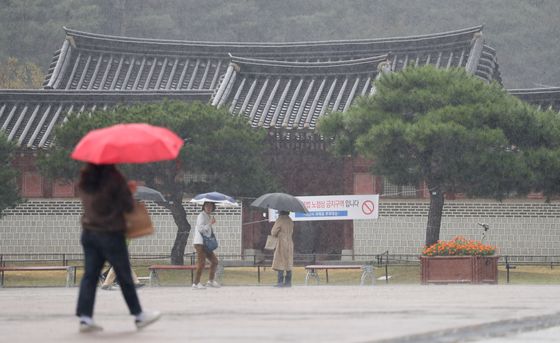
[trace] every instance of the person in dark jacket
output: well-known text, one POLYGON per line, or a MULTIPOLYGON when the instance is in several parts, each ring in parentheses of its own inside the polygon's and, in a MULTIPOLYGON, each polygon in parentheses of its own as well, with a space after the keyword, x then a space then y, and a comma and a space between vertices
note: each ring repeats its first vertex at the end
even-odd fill
POLYGON ((78 188, 83 207, 81 243, 84 251, 84 273, 80 286, 76 314, 80 319, 80 332, 91 332, 103 330, 93 320, 93 314, 97 285, 101 271, 106 261, 113 266, 124 298, 131 314, 135 316, 135 325, 140 329, 154 322, 160 318, 160 312, 146 312, 142 310, 131 274, 128 251, 125 239, 126 222, 124 214, 134 210, 134 200, 126 180, 114 165, 99 165, 88 163, 81 172, 78 188))

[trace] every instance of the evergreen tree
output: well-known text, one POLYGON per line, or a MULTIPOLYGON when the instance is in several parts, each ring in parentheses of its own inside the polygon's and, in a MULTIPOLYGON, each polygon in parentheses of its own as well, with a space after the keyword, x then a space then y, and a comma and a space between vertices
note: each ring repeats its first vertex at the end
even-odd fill
POLYGON ((558 181, 558 160, 560 129, 560 118, 552 113, 542 113, 509 94, 497 84, 488 84, 460 69, 443 70, 430 66, 406 68, 403 72, 386 74, 376 82, 377 91, 374 96, 360 99, 347 113, 334 113, 322 119, 319 124, 320 132, 334 139, 333 150, 339 154, 359 154, 374 161, 372 168, 374 174, 384 176, 397 185, 419 185, 426 184, 430 195, 430 204, 426 235, 426 246, 438 241, 445 194, 459 192, 472 196, 501 199, 512 194, 525 194, 533 189, 543 189, 558 181))
POLYGON ((244 118, 234 117, 225 110, 197 102, 176 102, 166 101, 161 103, 145 104, 128 107, 118 107, 111 110, 71 116, 68 121, 55 132, 56 144, 39 158, 39 166, 44 175, 54 178, 75 179, 81 163, 70 159, 69 155, 81 137, 91 130, 119 123, 142 122, 169 128, 186 140, 177 160, 173 161, 134 165, 123 165, 122 170, 131 178, 145 182, 147 186, 161 191, 169 202, 162 204, 171 212, 178 229, 176 239, 171 252, 171 264, 183 264, 184 251, 191 228, 182 203, 185 194, 193 195, 200 192, 218 191, 240 197, 256 196, 271 189, 275 184, 262 161, 266 146, 264 142, 266 135, 264 131, 251 128, 244 118))

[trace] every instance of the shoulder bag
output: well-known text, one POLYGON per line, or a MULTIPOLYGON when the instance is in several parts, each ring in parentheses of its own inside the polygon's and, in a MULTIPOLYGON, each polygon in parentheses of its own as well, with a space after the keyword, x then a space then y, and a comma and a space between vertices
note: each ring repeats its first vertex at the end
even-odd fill
POLYGON ((127 227, 125 232, 127 238, 135 238, 142 237, 148 235, 153 234, 154 230, 152 222, 148 212, 144 203, 135 201, 134 208, 132 212, 126 213, 124 214, 126 222, 127 227))
POLYGON ((209 253, 213 252, 214 250, 218 248, 218 242, 215 236, 213 231, 211 231, 211 235, 207 236, 201 233, 201 235, 203 238, 203 246, 205 251, 209 253))
POLYGON ((277 246, 278 242, 278 237, 270 235, 268 235, 264 249, 267 250, 275 250, 277 246))

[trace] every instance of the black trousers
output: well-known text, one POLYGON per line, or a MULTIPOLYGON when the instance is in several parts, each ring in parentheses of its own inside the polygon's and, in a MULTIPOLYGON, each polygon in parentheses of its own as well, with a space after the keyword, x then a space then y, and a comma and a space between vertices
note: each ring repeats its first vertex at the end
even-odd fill
POLYGON ((83 277, 80 286, 76 315, 79 316, 83 315, 92 317, 94 307, 96 292, 100 274, 105 263, 107 261, 113 266, 122 292, 131 314, 136 315, 142 312, 142 310, 132 277, 128 251, 125 239, 124 234, 120 233, 108 233, 96 232, 89 230, 82 230, 81 241, 84 252, 85 268, 83 277))

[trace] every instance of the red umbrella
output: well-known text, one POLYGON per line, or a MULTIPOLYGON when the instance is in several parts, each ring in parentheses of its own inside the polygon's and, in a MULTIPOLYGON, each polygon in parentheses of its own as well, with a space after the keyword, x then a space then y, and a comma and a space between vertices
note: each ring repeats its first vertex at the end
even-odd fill
POLYGON ((141 123, 133 123, 131 124, 120 124, 104 128, 91 131, 82 138, 75 148, 71 155, 72 159, 99 164, 136 163, 144 163, 175 159, 184 143, 182 139, 173 132, 165 128, 141 123))

